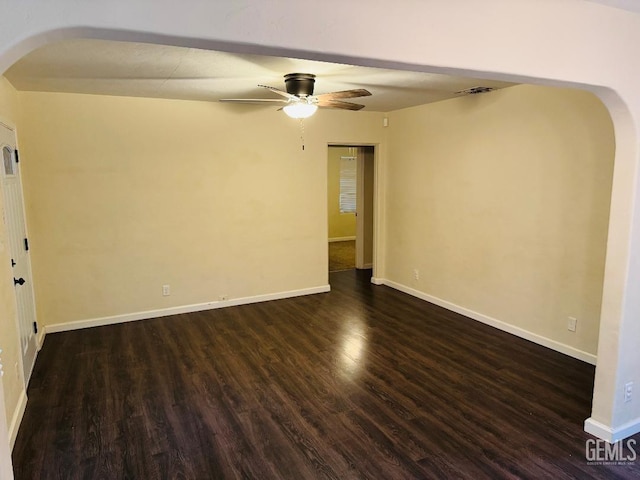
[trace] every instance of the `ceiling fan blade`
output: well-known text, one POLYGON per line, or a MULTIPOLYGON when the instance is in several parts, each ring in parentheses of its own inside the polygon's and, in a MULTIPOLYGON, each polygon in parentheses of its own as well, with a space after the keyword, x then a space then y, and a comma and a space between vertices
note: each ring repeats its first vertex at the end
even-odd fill
POLYGON ((320 100, 326 100, 348 98, 352 98, 368 96, 373 95, 368 90, 364 89, 355 89, 351 90, 347 90, 343 91, 333 92, 322 94, 315 96, 320 100))
POLYGON ((238 103, 253 104, 276 103, 289 103, 285 100, 281 99, 220 99, 219 102, 238 103))
POLYGON ((260 87, 265 88, 277 94, 289 99, 297 99, 300 97, 297 97, 297 96, 273 87, 265 85, 257 85, 260 87))
POLYGON ((355 111, 364 108, 364 105, 336 100, 332 100, 321 100, 316 104, 320 107, 342 109, 349 110, 353 110, 355 111))

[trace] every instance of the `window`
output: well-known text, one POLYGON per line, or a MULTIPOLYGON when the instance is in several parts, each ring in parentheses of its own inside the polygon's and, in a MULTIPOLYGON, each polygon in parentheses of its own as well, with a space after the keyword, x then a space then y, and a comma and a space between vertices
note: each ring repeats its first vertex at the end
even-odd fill
POLYGON ((354 148, 349 150, 353 155, 341 157, 340 166, 340 196, 339 200, 340 208, 340 213, 356 213, 356 190, 357 162, 356 149, 354 148))
POLYGON ((6 146, 3 149, 3 155, 4 171, 5 175, 9 176, 10 175, 14 175, 14 160, 13 151, 10 147, 6 146))

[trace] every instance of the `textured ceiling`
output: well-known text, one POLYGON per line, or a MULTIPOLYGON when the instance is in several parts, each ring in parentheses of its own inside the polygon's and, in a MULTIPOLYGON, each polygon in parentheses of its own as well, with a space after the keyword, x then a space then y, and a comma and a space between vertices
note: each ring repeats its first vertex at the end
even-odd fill
MULTIPOLYGON (((366 110, 384 112, 438 101, 457 96, 455 92, 477 86, 501 88, 513 85, 509 83, 443 75, 372 68, 279 57, 236 54, 171 46, 83 39, 54 43, 34 51, 17 62, 4 74, 16 89, 26 91, 64 92, 214 101, 224 98, 273 98, 278 96, 256 86, 264 84, 284 89, 283 74, 296 72, 316 74, 315 94, 357 88, 366 88, 372 93, 371 97, 356 99, 358 103, 365 104, 366 110)), ((237 108, 264 108, 239 104, 237 108)))

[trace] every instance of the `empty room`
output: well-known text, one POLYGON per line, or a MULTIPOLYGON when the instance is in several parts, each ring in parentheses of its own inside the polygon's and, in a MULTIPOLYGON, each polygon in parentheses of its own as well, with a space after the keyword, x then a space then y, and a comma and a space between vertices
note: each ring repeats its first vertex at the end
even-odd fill
MULTIPOLYGON (((168 5, 146 16, 132 4, 107 13, 102 7, 75 11, 9 2, 23 26, 0 35, 0 140, 3 153, 0 306, 2 478, 637 478, 640 417, 634 384, 640 381, 635 288, 640 270, 634 259, 638 147, 633 98, 623 74, 608 67, 640 24, 640 14, 603 2, 570 0, 556 7, 522 0, 508 7, 497 0, 484 26, 442 1, 413 7, 417 17, 468 27, 465 35, 497 49, 474 56, 454 41, 432 45, 428 39, 453 35, 442 26, 423 33, 416 22, 371 7, 365 24, 346 32, 347 21, 321 17, 290 32, 276 28, 279 20, 257 2, 244 12, 225 2, 184 12, 168 5), (571 20, 573 39, 601 39, 598 54, 585 59, 560 30, 571 20), (553 12, 557 20, 543 44, 534 46, 535 20, 553 12), (334 267, 329 252, 342 242, 356 258, 334 267), (521 28, 515 45, 498 43, 516 24, 521 28), (384 24, 392 38, 387 45, 372 32, 384 24), (425 44, 405 46, 407 28, 425 44), (349 229, 333 230, 334 218, 350 224, 349 229), (212 34, 201 17, 208 17, 218 28, 212 34), (262 38, 250 25, 262 20, 262 38), (189 17, 189 26, 170 20, 189 17)), ((286 14, 299 19, 304 5, 286 14)))

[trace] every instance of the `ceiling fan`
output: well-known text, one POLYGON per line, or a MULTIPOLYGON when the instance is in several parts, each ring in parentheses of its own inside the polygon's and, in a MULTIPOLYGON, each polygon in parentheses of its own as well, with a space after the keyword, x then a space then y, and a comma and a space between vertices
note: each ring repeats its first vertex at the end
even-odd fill
POLYGON ((278 99, 220 99, 221 102, 247 103, 251 104, 280 103, 286 104, 281 108, 289 117, 300 119, 309 117, 317 111, 318 107, 351 110, 361 110, 365 105, 340 100, 347 98, 370 96, 370 92, 365 89, 354 89, 317 95, 313 95, 315 80, 315 75, 306 73, 291 73, 284 76, 286 91, 281 90, 274 87, 263 85, 258 86, 269 90, 283 97, 278 99))

